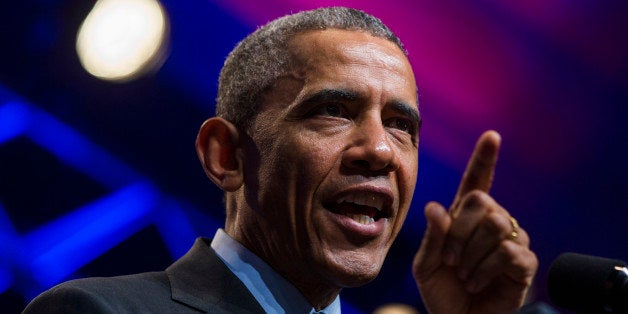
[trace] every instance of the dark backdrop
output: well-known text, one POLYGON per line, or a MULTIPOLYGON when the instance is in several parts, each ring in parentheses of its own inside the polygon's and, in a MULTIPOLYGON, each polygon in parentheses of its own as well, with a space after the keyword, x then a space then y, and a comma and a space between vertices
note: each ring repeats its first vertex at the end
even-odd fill
POLYGON ((157 73, 125 84, 102 82, 82 71, 74 47, 77 29, 95 1, 75 0, 35 0, 31 1, 2 1, 0 14, 0 308, 17 313, 36 294, 61 281, 77 277, 112 275, 163 269, 190 246, 197 234, 211 237, 224 218, 220 191, 205 177, 195 155, 194 138, 202 120, 212 115, 219 68, 230 49, 257 26, 283 14, 324 5, 339 4, 360 8, 381 18, 405 43, 417 77, 421 112, 425 121, 421 136, 419 181, 410 215, 378 279, 365 287, 343 291, 345 309, 367 312, 384 303, 400 302, 422 307, 410 272, 410 263, 424 229, 423 206, 429 199, 449 204, 474 143, 483 130, 496 129, 503 135, 503 148, 492 193, 529 231, 541 264, 532 299, 546 301, 545 280, 548 264, 561 252, 570 251, 628 260, 627 200, 628 196, 627 134, 628 92, 628 2, 622 1, 544 0, 540 1, 366 1, 220 0, 162 1, 172 21, 169 57, 157 73))

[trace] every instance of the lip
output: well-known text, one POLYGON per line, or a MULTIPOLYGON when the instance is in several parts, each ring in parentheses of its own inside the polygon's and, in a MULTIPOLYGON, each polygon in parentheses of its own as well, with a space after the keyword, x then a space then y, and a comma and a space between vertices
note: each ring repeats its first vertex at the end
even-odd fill
POLYGON ((388 224, 388 218, 381 218, 374 222, 368 225, 359 223, 347 216, 335 213, 329 210, 325 210, 326 215, 339 226, 339 228, 348 238, 356 240, 362 240, 376 238, 383 234, 388 224))
MULTIPOLYGON (((332 204, 336 204, 337 200, 345 197, 351 194, 365 194, 376 195, 384 200, 383 205, 381 211, 382 218, 391 218, 396 214, 393 205, 394 198, 392 190, 390 188, 386 187, 370 185, 361 185, 357 186, 353 186, 353 187, 341 190, 322 203, 327 205, 332 204)), ((327 206, 324 207, 329 210, 327 206)))
POLYGON ((325 210, 327 216, 338 225, 339 229, 348 237, 357 240, 361 240, 378 237, 383 234, 389 224, 389 220, 395 216, 396 212, 393 207, 394 197, 391 189, 387 187, 368 185, 359 185, 341 190, 336 193, 323 203, 325 210), (331 210, 330 207, 336 205, 338 200, 352 194, 358 194, 377 195, 377 197, 383 199, 383 205, 381 211, 378 215, 379 219, 369 224, 362 224, 357 222, 345 215, 331 210))

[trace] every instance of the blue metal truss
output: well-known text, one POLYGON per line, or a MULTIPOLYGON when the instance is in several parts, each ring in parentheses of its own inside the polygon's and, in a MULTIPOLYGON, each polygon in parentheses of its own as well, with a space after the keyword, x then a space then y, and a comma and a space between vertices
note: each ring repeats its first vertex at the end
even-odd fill
MULTIPOLYGON (((161 192, 154 183, 78 132, 47 113, 12 94, 0 86, 0 146, 17 137, 24 136, 34 143, 54 155, 60 162, 81 172, 110 190, 109 194, 72 210, 68 213, 24 234, 19 234, 6 213, 9 209, 2 206, 0 193, 0 294, 12 288, 28 299, 69 277, 80 268, 149 225, 154 225, 163 239, 173 259, 183 255, 196 235, 192 224, 186 216, 183 202, 161 192)), ((222 225, 208 218, 215 228, 222 225)))

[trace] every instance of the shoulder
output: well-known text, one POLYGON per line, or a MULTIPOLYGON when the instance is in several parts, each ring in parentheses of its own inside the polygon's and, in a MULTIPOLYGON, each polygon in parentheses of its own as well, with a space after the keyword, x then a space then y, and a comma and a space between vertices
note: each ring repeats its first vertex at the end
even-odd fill
POLYGON ((212 313, 253 312, 264 312, 241 281, 232 273, 211 248, 208 239, 199 238, 187 253, 164 271, 113 277, 95 277, 68 281, 52 288, 34 299, 25 309, 25 313, 193 313, 210 311, 212 313))
POLYGON ((109 277, 98 277, 72 280, 58 285, 43 293, 32 301, 24 311, 26 313, 66 313, 70 312, 91 313, 103 313, 140 312, 147 308, 162 306, 166 302, 170 302, 170 286, 165 272, 152 272, 125 276, 109 277))

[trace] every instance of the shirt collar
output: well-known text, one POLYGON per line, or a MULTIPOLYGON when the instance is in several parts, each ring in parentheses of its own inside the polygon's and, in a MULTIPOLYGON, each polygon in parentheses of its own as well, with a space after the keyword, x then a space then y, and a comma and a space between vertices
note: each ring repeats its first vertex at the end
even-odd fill
POLYGON ((211 246, 220 258, 224 261, 227 266, 245 285, 264 309, 267 313, 311 313, 340 314, 340 301, 339 296, 328 306, 317 313, 312 306, 296 288, 261 259, 227 234, 223 229, 218 229, 211 243, 211 246))

